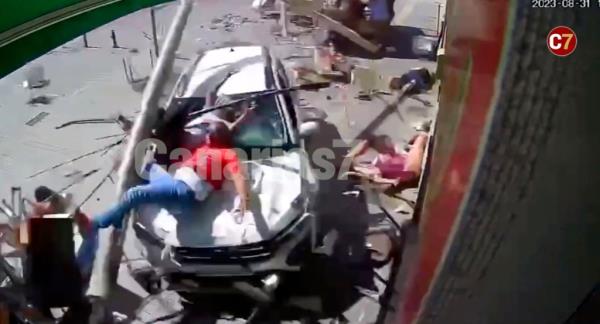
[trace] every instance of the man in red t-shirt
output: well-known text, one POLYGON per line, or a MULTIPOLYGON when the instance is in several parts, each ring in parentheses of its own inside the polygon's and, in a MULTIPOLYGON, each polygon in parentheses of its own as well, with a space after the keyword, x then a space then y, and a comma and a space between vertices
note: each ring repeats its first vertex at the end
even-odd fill
POLYGON ((148 173, 150 182, 129 189, 118 204, 107 211, 92 218, 92 224, 94 228, 104 228, 112 225, 117 228, 121 228, 124 215, 132 209, 144 204, 151 203, 159 204, 167 208, 173 207, 182 210, 192 207, 195 201, 202 201, 214 190, 220 190, 225 179, 231 179, 240 198, 239 214, 244 215, 247 207, 248 195, 244 173, 237 154, 232 148, 233 142, 231 132, 227 125, 222 122, 211 122, 203 145, 195 149, 191 158, 183 162, 173 177, 147 157, 142 171, 148 173))

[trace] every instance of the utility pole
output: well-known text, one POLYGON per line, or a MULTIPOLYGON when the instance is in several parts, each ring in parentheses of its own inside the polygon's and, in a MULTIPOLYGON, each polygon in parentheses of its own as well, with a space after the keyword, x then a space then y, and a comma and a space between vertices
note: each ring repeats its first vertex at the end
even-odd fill
POLYGON ((441 8, 442 4, 439 2, 437 2, 437 11, 436 28, 437 36, 439 36, 441 32, 440 29, 440 22, 441 8))
POLYGON ((152 29, 152 37, 154 48, 154 52, 158 59, 159 53, 159 49, 157 37, 157 31, 156 24, 155 11, 154 7, 150 7, 150 13, 152 29))
POLYGON ((288 37, 288 24, 287 7, 286 2, 282 1, 280 1, 280 23, 282 28, 281 31, 281 36, 284 37, 288 37))

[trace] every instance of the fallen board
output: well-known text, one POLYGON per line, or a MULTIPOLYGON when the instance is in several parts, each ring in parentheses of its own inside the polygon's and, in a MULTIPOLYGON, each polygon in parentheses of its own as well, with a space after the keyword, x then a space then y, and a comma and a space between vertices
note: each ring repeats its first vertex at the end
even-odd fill
POLYGON ((313 11, 317 26, 326 28, 336 32, 350 40, 365 49, 372 53, 376 53, 380 50, 381 46, 370 41, 361 36, 355 31, 345 26, 341 23, 330 17, 317 11, 313 11))

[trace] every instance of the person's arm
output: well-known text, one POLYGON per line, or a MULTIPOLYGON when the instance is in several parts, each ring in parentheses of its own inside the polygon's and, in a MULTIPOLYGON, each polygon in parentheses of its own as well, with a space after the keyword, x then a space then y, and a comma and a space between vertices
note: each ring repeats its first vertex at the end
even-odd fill
POLYGON ((369 141, 367 140, 361 140, 358 144, 351 149, 346 155, 346 159, 347 158, 353 159, 363 154, 369 147, 369 141))
POLYGON ((240 199, 240 204, 239 208, 242 216, 244 215, 247 209, 248 202, 249 198, 249 191, 247 185, 246 179, 246 175, 237 156, 233 150, 229 153, 231 156, 225 159, 226 164, 224 169, 227 175, 232 181, 234 185, 236 191, 240 199))
POLYGON ((236 120, 228 125, 230 131, 234 132, 239 125, 244 121, 246 120, 253 108, 248 108, 244 110, 244 111, 236 120))

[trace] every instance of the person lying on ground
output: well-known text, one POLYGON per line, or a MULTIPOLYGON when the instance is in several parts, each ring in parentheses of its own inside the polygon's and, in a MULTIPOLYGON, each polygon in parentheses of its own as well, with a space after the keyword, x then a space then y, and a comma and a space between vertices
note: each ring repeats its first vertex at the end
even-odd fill
POLYGON ((403 89, 407 89, 406 92, 407 95, 413 95, 421 93, 429 90, 434 85, 435 79, 432 73, 428 69, 420 67, 422 68, 413 68, 399 77, 395 77, 390 80, 389 86, 390 90, 395 91, 399 91, 403 89), (412 85, 407 88, 405 87, 410 84, 412 85))
POLYGON ((369 10, 369 18, 361 20, 357 31, 364 37, 376 40, 381 43, 385 43, 390 29, 389 27, 393 17, 393 8, 390 8, 389 4, 389 0, 360 0, 369 10))
POLYGON ((354 175, 368 180, 374 183, 384 185, 390 188, 401 189, 416 187, 421 174, 421 170, 426 146, 428 140, 428 136, 424 134, 419 134, 413 138, 411 147, 407 153, 400 152, 393 144, 389 136, 385 135, 375 137, 374 139, 362 141, 350 151, 346 157, 352 159, 352 165, 353 171, 347 172, 346 175, 354 175), (370 162, 366 163, 361 163, 356 160, 359 156, 363 155, 368 148, 372 148, 377 152, 377 156, 370 162))
POLYGON ((196 148, 191 157, 183 162, 173 176, 172 176, 153 161, 153 154, 147 154, 141 171, 149 177, 148 183, 131 188, 125 192, 120 202, 108 210, 92 218, 92 225, 94 229, 110 227, 122 228, 124 215, 131 210, 145 204, 159 204, 174 213, 188 211, 193 207, 196 201, 204 201, 215 190, 220 190, 225 179, 231 179, 240 200, 237 215, 245 215, 248 199, 248 193, 245 174, 235 150, 232 149, 232 137, 229 128, 223 122, 212 122, 209 127, 204 144, 196 148))

